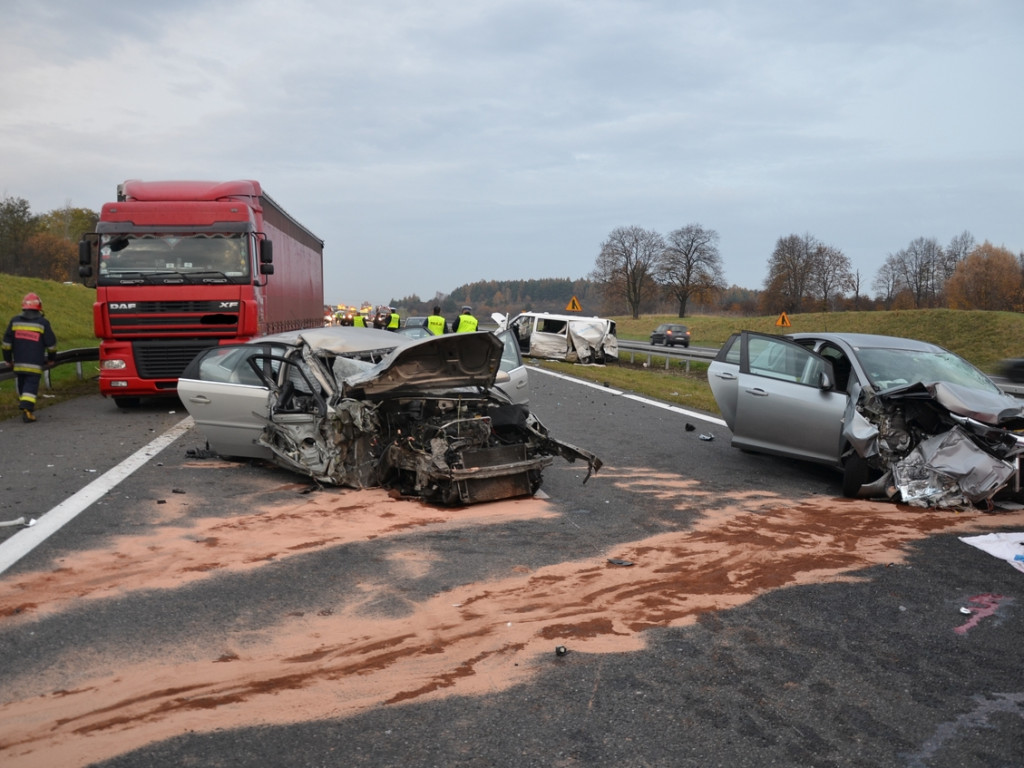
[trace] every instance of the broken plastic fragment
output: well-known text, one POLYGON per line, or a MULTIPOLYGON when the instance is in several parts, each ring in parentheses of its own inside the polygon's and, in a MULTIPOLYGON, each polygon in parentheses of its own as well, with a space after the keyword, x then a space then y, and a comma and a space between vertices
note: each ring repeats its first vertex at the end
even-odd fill
POLYGON ((608 561, 611 564, 625 567, 635 565, 632 561, 627 560, 618 558, 609 558, 608 561))
POLYGON ((710 441, 714 440, 714 435, 711 433, 703 433, 699 435, 699 439, 706 441, 710 441))

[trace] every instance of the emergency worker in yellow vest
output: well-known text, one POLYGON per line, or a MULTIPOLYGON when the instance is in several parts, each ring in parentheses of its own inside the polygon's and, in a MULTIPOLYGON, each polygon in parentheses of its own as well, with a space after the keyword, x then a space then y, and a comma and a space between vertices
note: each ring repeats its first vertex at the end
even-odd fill
POLYGON ((440 306, 436 305, 433 308, 433 314, 426 318, 424 325, 433 335, 442 335, 448 332, 446 319, 440 313, 440 306))
POLYGON ((386 329, 390 331, 397 331, 400 327, 400 317, 395 307, 391 307, 389 320, 386 329))
POLYGON ((358 312, 353 315, 352 322, 353 327, 360 327, 364 328, 367 327, 366 320, 366 315, 361 312, 358 312))
POLYGON ((452 333, 473 332, 478 330, 479 320, 472 315, 472 308, 469 306, 462 306, 462 314, 456 317, 452 324, 452 333))

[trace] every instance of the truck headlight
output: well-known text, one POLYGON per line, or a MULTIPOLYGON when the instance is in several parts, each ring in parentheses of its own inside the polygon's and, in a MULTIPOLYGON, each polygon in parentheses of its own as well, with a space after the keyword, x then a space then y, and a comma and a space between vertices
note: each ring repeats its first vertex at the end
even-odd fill
POLYGON ((127 364, 125 360, 121 359, 111 359, 102 361, 101 366, 101 370, 123 370, 127 368, 127 364))

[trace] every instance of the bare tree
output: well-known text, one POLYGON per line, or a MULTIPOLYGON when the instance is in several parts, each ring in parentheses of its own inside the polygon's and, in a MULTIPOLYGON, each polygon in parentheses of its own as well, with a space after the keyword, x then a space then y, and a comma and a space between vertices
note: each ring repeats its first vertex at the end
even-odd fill
POLYGON ((691 224, 673 231, 668 235, 666 247, 661 259, 658 277, 668 292, 678 303, 678 317, 686 317, 687 304, 692 297, 706 299, 726 288, 721 258, 717 245, 719 236, 716 231, 704 228, 698 224, 691 224))
POLYGON ((639 318, 642 303, 653 295, 656 288, 655 276, 659 270, 660 260, 665 249, 665 240, 659 233, 634 226, 616 228, 602 245, 591 278, 603 285, 606 298, 621 298, 634 319, 639 318))
POLYGON ((896 255, 890 253, 874 278, 872 286, 876 293, 876 297, 882 302, 883 307, 887 310, 891 309, 896 295, 900 289, 899 275, 896 266, 896 255))
POLYGON ((939 281, 944 284, 953 274, 960 263, 964 261, 971 252, 975 249, 976 243, 972 234, 966 230, 952 238, 949 244, 942 253, 941 265, 939 271, 939 281))
POLYGON ((941 270, 942 248, 934 238, 920 237, 911 242, 909 246, 893 255, 894 260, 893 264, 899 283, 899 288, 908 290, 913 297, 915 308, 925 308, 934 306, 940 287, 938 280, 941 270))
POLYGON ((793 234, 786 237, 780 237, 769 260, 769 273, 765 281, 765 290, 761 297, 762 306, 767 312, 784 311, 791 313, 800 311, 808 293, 815 267, 815 251, 822 244, 809 234, 805 234, 803 237, 793 234))
POLYGON ((839 297, 855 287, 849 258, 838 248, 818 243, 812 251, 813 270, 809 278, 810 293, 821 302, 823 311, 834 310, 834 303, 839 297))

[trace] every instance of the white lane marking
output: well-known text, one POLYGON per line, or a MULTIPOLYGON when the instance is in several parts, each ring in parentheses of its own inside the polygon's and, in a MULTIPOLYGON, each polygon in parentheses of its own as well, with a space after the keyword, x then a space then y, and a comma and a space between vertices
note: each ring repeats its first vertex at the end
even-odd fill
POLYGON ((612 395, 621 396, 638 402, 667 410, 671 412, 712 423, 722 427, 728 427, 722 419, 699 412, 688 410, 677 406, 624 392, 570 376, 538 367, 531 367, 527 370, 538 372, 568 381, 597 389, 612 395))
POLYGON ((172 443, 193 426, 193 418, 187 417, 116 466, 41 516, 34 526, 18 532, 0 545, 0 575, 10 567, 138 469, 143 466, 158 453, 172 443))

